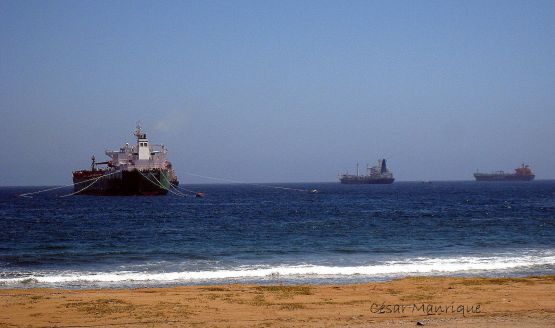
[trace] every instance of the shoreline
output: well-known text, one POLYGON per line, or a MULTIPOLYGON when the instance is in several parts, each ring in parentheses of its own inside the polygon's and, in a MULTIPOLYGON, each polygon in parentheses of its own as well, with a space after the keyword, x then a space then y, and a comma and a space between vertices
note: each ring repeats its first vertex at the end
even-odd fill
POLYGON ((0 327, 85 327, 102 326, 125 327, 170 327, 189 326, 238 327, 248 326, 273 327, 347 326, 352 327, 411 327, 418 324, 435 327, 490 327, 496 325, 506 327, 543 327, 555 324, 555 276, 534 276, 522 278, 423 277, 411 277, 382 282, 363 283, 359 284, 273 285, 230 284, 193 286, 70 290, 49 288, 0 289, 0 327))

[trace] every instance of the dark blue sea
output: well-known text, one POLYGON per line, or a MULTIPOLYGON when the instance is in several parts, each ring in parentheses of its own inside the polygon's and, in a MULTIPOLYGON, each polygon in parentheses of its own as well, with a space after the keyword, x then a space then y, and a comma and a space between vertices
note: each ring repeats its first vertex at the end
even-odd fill
POLYGON ((191 190, 204 192, 205 198, 169 196, 139 197, 59 196, 72 192, 66 188, 38 194, 31 198, 17 197, 23 193, 36 191, 47 187, 0 187, 0 288, 53 287, 78 288, 180 285, 232 283, 348 283, 385 280, 414 275, 471 276, 517 276, 555 274, 555 181, 536 181, 531 183, 421 182, 397 182, 391 185, 342 185, 338 183, 275 184, 271 185, 222 184, 184 186, 191 190), (303 191, 317 189, 318 193, 303 191))

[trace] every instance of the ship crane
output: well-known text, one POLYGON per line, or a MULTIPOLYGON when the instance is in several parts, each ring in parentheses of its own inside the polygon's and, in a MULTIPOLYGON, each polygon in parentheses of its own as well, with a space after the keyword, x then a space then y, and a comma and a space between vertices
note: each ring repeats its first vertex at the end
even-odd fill
POLYGON ((95 155, 93 154, 91 157, 91 162, 92 160, 91 167, 91 171, 95 171, 96 169, 95 165, 96 165, 95 159, 95 155))

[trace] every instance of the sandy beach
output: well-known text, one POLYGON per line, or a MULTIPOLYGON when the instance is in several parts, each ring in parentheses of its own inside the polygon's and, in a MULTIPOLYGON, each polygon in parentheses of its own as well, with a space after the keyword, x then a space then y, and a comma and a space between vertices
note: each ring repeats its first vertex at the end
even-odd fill
POLYGON ((180 327, 184 326, 199 327, 405 327, 419 326, 440 327, 542 327, 555 326, 555 276, 521 278, 428 278, 424 277, 408 278, 386 282, 349 285, 303 285, 299 286, 273 285, 266 286, 240 285, 189 286, 166 288, 76 290, 46 289, 6 289, 0 291, 0 327, 180 327))

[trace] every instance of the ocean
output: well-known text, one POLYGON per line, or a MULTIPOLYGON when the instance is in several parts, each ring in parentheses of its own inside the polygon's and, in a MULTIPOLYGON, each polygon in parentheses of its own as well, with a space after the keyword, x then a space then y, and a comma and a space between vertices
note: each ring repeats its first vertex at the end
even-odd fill
POLYGON ((38 194, 31 198, 17 197, 22 193, 36 191, 47 187, 0 187, 0 288, 60 287, 69 288, 137 287, 235 283, 287 284, 326 283, 338 284, 388 280, 408 276, 476 276, 499 277, 555 274, 555 181, 537 181, 525 183, 482 183, 469 182, 396 182, 391 185, 342 185, 338 183, 313 183, 256 185, 238 184, 186 185, 187 189, 204 192, 205 198, 168 196, 142 197, 58 196, 72 192, 64 189, 38 194), (318 193, 303 191, 317 189, 318 193))

